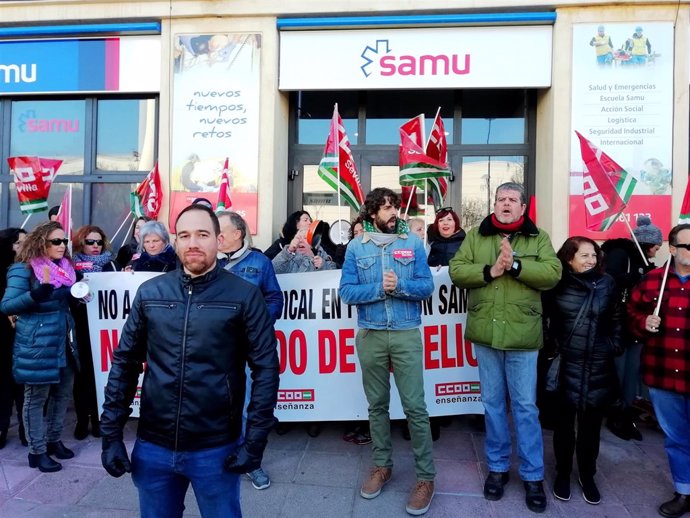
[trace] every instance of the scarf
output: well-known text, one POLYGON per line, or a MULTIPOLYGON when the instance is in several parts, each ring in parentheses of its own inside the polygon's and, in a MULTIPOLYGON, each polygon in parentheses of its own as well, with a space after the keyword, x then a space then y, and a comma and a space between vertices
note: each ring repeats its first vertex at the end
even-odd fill
POLYGON ((409 233, 409 228, 407 224, 404 220, 397 218, 396 221, 396 226, 393 233, 382 233, 372 222, 367 220, 363 221, 363 225, 366 239, 371 240, 378 246, 383 246, 393 242, 400 237, 409 233))
POLYGON ((517 231, 521 228, 524 223, 524 216, 522 216, 516 221, 512 223, 506 224, 500 222, 496 217, 495 213, 491 213, 491 221, 492 225, 502 233, 513 233, 517 231))
POLYGON ((48 267, 50 274, 50 278, 48 282, 56 288, 63 286, 70 287, 76 282, 76 275, 73 267, 69 260, 65 257, 55 262, 44 256, 39 258, 33 259, 30 264, 36 277, 40 283, 44 283, 44 269, 48 267))
POLYGON ((75 265, 75 269, 83 273, 102 272, 104 267, 112 261, 112 252, 106 251, 98 255, 88 255, 81 253, 77 253, 73 254, 73 260, 75 265))
POLYGON ((172 246, 168 244, 165 249, 156 255, 149 255, 146 251, 142 251, 140 257, 133 262, 133 267, 134 271, 165 272, 176 269, 176 254, 172 246))

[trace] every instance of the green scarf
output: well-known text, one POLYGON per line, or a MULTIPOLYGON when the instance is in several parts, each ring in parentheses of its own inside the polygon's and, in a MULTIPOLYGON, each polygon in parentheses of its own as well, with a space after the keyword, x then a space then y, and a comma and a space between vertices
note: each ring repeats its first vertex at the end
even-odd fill
MULTIPOLYGON (((409 228, 407 222, 397 217, 396 222, 396 227, 394 233, 398 235, 405 234, 409 233, 409 228)), ((364 231, 370 233, 381 233, 380 231, 371 221, 365 220, 363 224, 364 231)))

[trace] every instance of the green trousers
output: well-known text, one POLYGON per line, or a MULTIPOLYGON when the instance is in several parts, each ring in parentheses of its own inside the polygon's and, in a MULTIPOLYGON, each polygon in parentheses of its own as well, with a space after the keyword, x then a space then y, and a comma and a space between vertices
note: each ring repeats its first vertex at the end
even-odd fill
POLYGON ((363 329, 359 330, 356 339, 356 346, 362 373, 363 387, 369 406, 368 410, 372 443, 373 465, 383 467, 392 467, 392 445, 389 410, 390 396, 390 371, 392 366, 395 383, 400 395, 402 407, 407 419, 415 461, 417 480, 433 480, 436 473, 432 457, 432 439, 424 395, 423 368, 423 348, 419 328, 395 331, 363 329))

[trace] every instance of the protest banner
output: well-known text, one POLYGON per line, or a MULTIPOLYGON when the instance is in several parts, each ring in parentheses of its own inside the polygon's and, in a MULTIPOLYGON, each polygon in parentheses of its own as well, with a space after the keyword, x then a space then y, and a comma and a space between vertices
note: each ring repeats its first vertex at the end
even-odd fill
MULTIPOLYGON (((280 362, 280 385, 275 415, 282 421, 363 420, 367 415, 367 402, 362 388, 361 373, 355 347, 355 339, 357 332, 356 309, 341 302, 338 293, 340 270, 278 275, 285 302, 283 313, 276 323, 276 339, 280 362)), ((466 315, 467 291, 453 286, 445 268, 432 268, 435 287, 432 297, 424 302, 420 332, 422 336, 426 403, 431 416, 483 413, 477 364, 472 344, 463 337, 466 315)), ((156 274, 146 273, 97 273, 86 275, 93 297, 88 304, 89 323, 99 406, 103 404, 103 392, 113 351, 139 285, 156 274)), ((404 416, 391 373, 391 417, 396 419, 404 416)), ((138 400, 134 401, 133 416, 138 415, 138 400)))

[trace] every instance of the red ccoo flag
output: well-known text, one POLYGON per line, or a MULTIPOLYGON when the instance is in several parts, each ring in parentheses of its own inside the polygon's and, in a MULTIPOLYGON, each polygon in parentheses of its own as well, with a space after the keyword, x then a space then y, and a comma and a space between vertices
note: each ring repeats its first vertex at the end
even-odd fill
POLYGON ((162 192, 160 178, 157 161, 153 168, 134 192, 130 193, 130 199, 131 211, 135 217, 145 216, 156 220, 162 204, 162 192))
MULTIPOLYGON (((431 132, 426 147, 426 155, 434 159, 448 167, 448 159, 447 157, 448 151, 446 135, 443 121, 440 115, 440 107, 431 128, 431 132)), ((443 200, 448 189, 448 180, 442 176, 437 178, 429 178, 428 183, 431 196, 435 207, 439 208, 443 206, 443 200)))
POLYGON ((537 212, 536 202, 536 198, 535 195, 531 195, 529 200, 528 211, 528 217, 532 222, 536 224, 537 212))
POLYGON ((216 213, 224 211, 232 207, 232 203, 230 193, 230 184, 228 170, 229 172, 229 161, 226 157, 220 182, 217 206, 215 211, 216 213))

